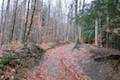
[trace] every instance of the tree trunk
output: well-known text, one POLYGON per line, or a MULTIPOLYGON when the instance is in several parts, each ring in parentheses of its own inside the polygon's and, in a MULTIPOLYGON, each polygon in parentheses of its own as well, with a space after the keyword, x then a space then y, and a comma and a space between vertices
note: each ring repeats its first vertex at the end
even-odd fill
MULTIPOLYGON (((4 7, 4 0, 2 0, 1 12, 1 25, 3 23, 3 19, 4 7)), ((1 30, 0 29, 0 31, 1 31, 1 30)))
POLYGON ((79 28, 77 20, 79 19, 77 19, 78 9, 78 0, 75 0, 75 18, 76 16, 75 22, 76 34, 76 43, 74 48, 79 48, 80 46, 79 31, 79 28))
POLYGON ((98 19, 96 19, 95 24, 95 45, 98 46, 98 19))
MULTIPOLYGON (((1 21, 0 25, 1 23, 0 30, 0 40, 1 40, 2 36, 2 32, 3 24, 3 20, 4 16, 3 18, 4 14, 4 0, 2 0, 1 13, 1 21)), ((0 41, 0 42, 1 42, 1 41, 0 41)))
POLYGON ((18 0, 16 0, 15 3, 15 8, 14 12, 13 16, 14 14, 13 20, 13 24, 12 29, 10 34, 11 34, 10 38, 10 42, 12 42, 14 35, 15 26, 16 20, 17 8, 18 4, 18 0))
MULTIPOLYGON (((20 37, 19 38, 20 42, 24 43, 23 42, 23 36, 24 32, 23 34, 25 27, 25 19, 22 17, 26 16, 26 11, 27 11, 26 7, 27 3, 27 0, 26 0, 22 1, 22 2, 20 6, 21 7, 20 10, 20 16, 23 18, 19 20, 21 21, 20 31, 20 37)), ((18 15, 18 17, 19 17, 19 16, 18 15)))
POLYGON ((7 0, 7 4, 5 14, 5 18, 3 23, 2 34, 1 43, 1 47, 4 43, 5 31, 5 30, 7 23, 7 19, 9 12, 10 0, 7 0))
POLYGON ((23 33, 23 38, 22 39, 24 44, 26 39, 26 34, 28 22, 29 13, 30 1, 31 0, 28 0, 27 7, 27 12, 25 25, 24 28, 25 26, 23 33))
POLYGON ((35 12, 36 6, 36 0, 34 1, 34 5, 33 10, 31 17, 30 24, 28 28, 28 32, 27 32, 26 36, 25 40, 26 38, 25 42, 25 45, 23 46, 27 46, 29 36, 32 28, 33 20, 35 12))

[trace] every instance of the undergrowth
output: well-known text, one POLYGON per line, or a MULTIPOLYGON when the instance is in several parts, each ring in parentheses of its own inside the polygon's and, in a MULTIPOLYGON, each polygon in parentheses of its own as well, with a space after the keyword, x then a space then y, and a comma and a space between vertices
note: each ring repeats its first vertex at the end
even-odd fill
POLYGON ((26 48, 22 48, 18 51, 16 52, 13 50, 5 50, 3 54, 4 54, 0 59, 0 80, 22 80, 26 78, 29 71, 33 68, 38 65, 42 56, 44 52, 44 50, 40 48, 41 47, 34 45, 32 45, 26 48))

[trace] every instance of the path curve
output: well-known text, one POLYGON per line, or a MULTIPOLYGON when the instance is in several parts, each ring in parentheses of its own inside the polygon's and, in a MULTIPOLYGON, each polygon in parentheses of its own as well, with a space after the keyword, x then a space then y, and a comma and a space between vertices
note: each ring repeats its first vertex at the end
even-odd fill
POLYGON ((84 49, 76 50, 72 50, 72 49, 74 45, 75 44, 64 44, 66 45, 62 45, 56 48, 48 50, 45 54, 41 64, 28 76, 27 80, 90 80, 90 78, 86 75, 84 73, 82 70, 84 70, 79 66, 78 62, 81 61, 81 62, 86 59, 90 57, 88 57, 88 52, 84 49))

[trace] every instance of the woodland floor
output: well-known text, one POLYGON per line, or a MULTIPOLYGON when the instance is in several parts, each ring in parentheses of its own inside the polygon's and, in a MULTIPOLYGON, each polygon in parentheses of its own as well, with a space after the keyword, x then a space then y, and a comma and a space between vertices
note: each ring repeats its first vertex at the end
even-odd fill
MULTIPOLYGON (((120 75, 119 73, 120 71, 115 72, 113 68, 113 64, 108 62, 95 62, 93 58, 94 55, 94 58, 98 52, 99 55, 99 51, 97 51, 97 53, 93 53, 92 51, 89 51, 95 47, 89 46, 91 45, 86 45, 82 46, 82 48, 73 50, 74 44, 64 44, 55 48, 47 50, 47 51, 44 56, 42 60, 41 61, 40 65, 35 68, 30 74, 27 79, 28 80, 120 80, 120 75)), ((105 54, 104 48, 102 53, 104 56, 107 52, 108 55, 108 51, 107 50, 105 54)), ((119 54, 119 52, 115 51, 116 54, 119 54)), ((44 48, 46 48, 44 44, 43 47, 44 48)), ((101 53, 102 51, 103 50, 101 50, 99 49, 101 53)), ((113 52, 111 53, 114 53, 114 49, 113 52)), ((110 50, 109 53, 110 55, 110 50)))
MULTIPOLYGON (((120 80, 120 67, 118 64, 116 68, 116 64, 119 62, 120 62, 120 60, 118 61, 114 60, 116 61, 111 60, 107 61, 101 60, 103 61, 95 61, 94 59, 98 57, 98 58, 101 57, 113 54, 115 55, 118 54, 120 55, 120 52, 117 50, 100 48, 96 48, 88 44, 84 44, 80 46, 82 47, 78 49, 73 49, 73 48, 75 44, 73 43, 59 44, 61 45, 50 43, 48 44, 41 44, 41 48, 45 49, 47 51, 43 54, 42 58, 39 59, 39 64, 35 67, 31 69, 31 67, 27 69, 28 68, 25 68, 27 72, 27 76, 23 79, 23 78, 19 80, 120 80), (58 46, 55 46, 56 45, 58 46)), ((23 68, 22 66, 20 70, 15 69, 15 73, 17 71, 23 71, 24 65, 25 64, 29 65, 33 65, 35 63, 31 61, 36 61, 36 58, 39 52, 36 55, 36 51, 34 48, 30 51, 32 51, 29 56, 24 59, 27 61, 23 62, 22 61, 23 68)), ((13 79, 7 79, 8 80, 15 80, 13 79)), ((21 75, 23 76, 25 74, 21 74, 20 77, 21 75)), ((4 79, 0 79, 1 80, 3 80, 4 79)), ((16 73, 19 74, 21 73, 16 73)), ((2 77, 1 75, 0 78, 2 77)), ((6 76, 6 73, 5 74, 6 76)), ((7 80, 5 79, 4 80, 7 80)))

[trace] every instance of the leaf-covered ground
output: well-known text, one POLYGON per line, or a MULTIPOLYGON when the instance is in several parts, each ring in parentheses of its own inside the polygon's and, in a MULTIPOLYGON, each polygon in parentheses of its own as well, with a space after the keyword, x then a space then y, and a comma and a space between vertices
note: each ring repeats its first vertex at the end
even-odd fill
MULTIPOLYGON (((88 44, 81 45, 81 48, 77 49, 73 49, 73 48, 75 44, 72 43, 68 44, 63 44, 49 43, 47 44, 41 44, 41 48, 45 49, 46 51, 41 58, 36 59, 40 53, 39 50, 35 50, 39 48, 31 47, 30 50, 30 55, 27 57, 22 59, 24 61, 20 60, 21 65, 19 65, 18 64, 17 69, 15 63, 15 68, 11 67, 12 66, 8 64, 7 70, 5 70, 4 75, 6 76, 0 76, 1 79, 0 80, 6 80, 5 78, 8 80, 120 80, 120 65, 119 67, 120 61, 120 52, 116 50, 107 49, 101 48, 97 48, 92 46, 88 44), (15 79, 15 78, 17 74, 17 77, 19 78, 15 79), (6 77, 10 77, 12 79, 9 79, 6 77), (32 65, 33 67, 27 68, 32 65), (37 65, 33 64, 37 62, 37 65), (29 66, 27 67, 23 67, 25 66, 29 66), (112 53, 112 58, 111 56, 112 53), (96 58, 96 62, 95 60, 96 58), (21 66, 22 64, 23 66, 21 66), (114 55, 116 56, 113 56, 114 55)), ((24 51, 20 52, 19 48, 14 50, 16 51, 17 49, 17 52, 26 54, 26 51, 24 51)), ((3 50, 2 53, 4 52, 3 50)))
POLYGON ((2 52, 2 57, 0 57, 0 80, 25 80, 30 71, 36 66, 38 65, 43 54, 44 50, 39 47, 40 46, 33 45, 28 47, 24 48, 26 47, 22 48, 18 48, 20 49, 16 51, 16 49, 12 49, 12 50, 7 49, 3 51, 2 52))
MULTIPOLYGON (((45 55, 41 65, 36 68, 35 71, 32 72, 30 76, 29 75, 27 80, 88 80, 89 77, 83 73, 82 69, 80 70, 78 62, 78 59, 86 58, 86 54, 80 54, 78 50, 74 51, 72 51, 73 45, 69 44, 71 45, 65 44, 67 45, 62 45, 56 48, 51 49, 47 51, 45 55), (79 57, 80 56, 82 57, 79 57)), ((87 53, 87 50, 86 52, 83 48, 81 51, 81 53, 87 53)))
MULTIPOLYGON (((65 45, 61 45, 58 47, 48 50, 45 54, 41 64, 33 70, 33 72, 28 76, 27 80, 120 80, 118 71, 117 73, 113 71, 113 66, 111 66, 111 62, 109 65, 109 62, 95 62, 93 58, 93 56, 97 56, 96 55, 95 51, 89 51, 94 48, 89 45, 86 45, 82 46, 83 48, 73 50, 74 44, 63 44, 65 45), (116 75, 113 75, 114 74, 116 75), (114 77, 115 76, 117 77, 114 77)), ((99 53, 99 50, 97 55, 102 53, 102 49, 99 53)), ((105 51, 103 49, 104 55, 105 53, 105 51)), ((106 53, 109 54, 107 51, 106 53)), ((45 45, 44 46, 45 48, 45 45)))

